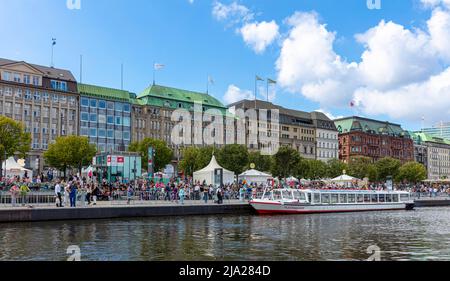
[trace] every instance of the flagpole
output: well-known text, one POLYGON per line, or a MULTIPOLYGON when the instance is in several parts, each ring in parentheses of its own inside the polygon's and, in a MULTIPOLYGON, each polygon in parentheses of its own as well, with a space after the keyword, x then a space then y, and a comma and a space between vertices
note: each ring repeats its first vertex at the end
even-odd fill
POLYGON ((257 108, 257 100, 256 102, 257 96, 257 83, 258 79, 256 75, 255 76, 255 102, 254 100, 255 106, 255 111, 257 108))

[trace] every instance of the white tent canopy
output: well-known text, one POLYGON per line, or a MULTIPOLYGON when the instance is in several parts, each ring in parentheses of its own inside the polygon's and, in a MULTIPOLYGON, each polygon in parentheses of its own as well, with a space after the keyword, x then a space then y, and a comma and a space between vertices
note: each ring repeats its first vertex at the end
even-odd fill
POLYGON ((360 180, 358 179, 345 174, 342 175, 333 179, 331 179, 331 182, 352 182, 356 180, 360 180))
POLYGON ((248 170, 243 173, 239 175, 239 180, 245 180, 249 183, 264 184, 266 184, 268 179, 271 179, 272 177, 270 174, 264 173, 254 169, 250 169, 252 170, 248 170))
POLYGON ((234 173, 221 167, 217 162, 215 156, 212 156, 211 162, 204 168, 198 171, 194 172, 193 177, 194 182, 200 181, 199 182, 201 183, 206 182, 207 185, 214 184, 215 184, 215 173, 216 169, 222 169, 223 171, 223 183, 225 184, 229 184, 234 182, 234 173))
POLYGON ((6 166, 6 177, 12 177, 17 176, 24 177, 26 172, 29 178, 32 178, 32 171, 24 168, 24 167, 20 165, 15 161, 13 157, 9 157, 6 161, 2 163, 2 169, 5 170, 5 164, 6 166))

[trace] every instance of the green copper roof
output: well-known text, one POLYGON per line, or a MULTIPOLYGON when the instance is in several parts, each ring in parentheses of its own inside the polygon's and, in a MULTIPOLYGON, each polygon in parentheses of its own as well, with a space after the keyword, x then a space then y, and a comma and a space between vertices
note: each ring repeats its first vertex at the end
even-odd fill
POLYGON ((421 132, 412 132, 412 137, 415 143, 420 144, 424 142, 431 142, 435 143, 444 144, 450 145, 450 140, 445 139, 437 137, 421 132))
POLYGON ((100 98, 106 99, 117 100, 125 102, 132 102, 132 99, 130 97, 130 93, 127 91, 97 86, 84 84, 78 84, 78 90, 81 95, 83 95, 100 98))
POLYGON ((164 106, 165 103, 173 101, 178 102, 185 102, 189 103, 200 102, 204 105, 211 107, 215 107, 223 109, 227 108, 219 101, 215 98, 207 94, 185 90, 168 87, 157 85, 153 85, 144 90, 137 98, 140 99, 146 98, 147 104, 150 104, 158 106, 164 106))
POLYGON ((409 133, 402 129, 400 125, 388 122, 384 122, 366 118, 353 116, 354 117, 341 118, 334 121, 337 128, 340 133, 345 133, 355 131, 361 131, 376 134, 385 134, 394 136, 405 137, 410 137, 409 133))

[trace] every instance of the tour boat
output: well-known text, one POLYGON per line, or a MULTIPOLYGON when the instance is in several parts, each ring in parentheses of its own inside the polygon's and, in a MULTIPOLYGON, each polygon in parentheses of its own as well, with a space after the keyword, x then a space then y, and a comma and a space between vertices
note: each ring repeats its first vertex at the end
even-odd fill
POLYGON ((258 214, 297 214, 320 213, 349 212, 374 211, 391 210, 412 210, 414 207, 414 203, 409 192, 399 191, 383 191, 361 190, 302 190, 285 188, 287 189, 276 189, 272 190, 266 189, 261 198, 250 200, 251 206, 256 210, 258 214))

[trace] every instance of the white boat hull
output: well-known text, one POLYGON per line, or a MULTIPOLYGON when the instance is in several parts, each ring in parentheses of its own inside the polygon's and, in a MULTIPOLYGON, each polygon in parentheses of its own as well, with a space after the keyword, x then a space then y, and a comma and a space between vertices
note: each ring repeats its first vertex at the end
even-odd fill
POLYGON ((287 204, 283 204, 279 202, 258 200, 250 201, 251 206, 257 211, 258 214, 300 214, 323 213, 355 212, 372 211, 397 210, 404 210, 412 207, 407 202, 398 203, 393 203, 373 204, 369 203, 365 204, 319 204, 315 205, 307 204, 297 204, 293 203, 287 204))

